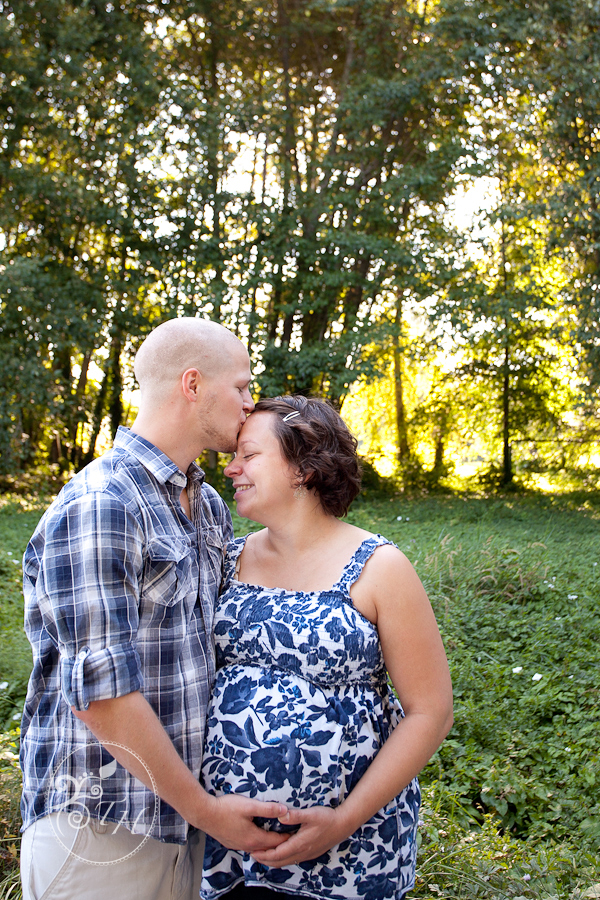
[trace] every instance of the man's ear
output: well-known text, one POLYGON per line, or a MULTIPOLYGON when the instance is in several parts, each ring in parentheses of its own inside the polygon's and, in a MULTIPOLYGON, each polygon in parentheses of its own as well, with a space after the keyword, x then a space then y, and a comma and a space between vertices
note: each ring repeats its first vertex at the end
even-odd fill
POLYGON ((184 397, 191 402, 196 402, 199 398, 202 385, 202 376, 198 369, 194 368, 189 368, 181 375, 181 384, 184 397))

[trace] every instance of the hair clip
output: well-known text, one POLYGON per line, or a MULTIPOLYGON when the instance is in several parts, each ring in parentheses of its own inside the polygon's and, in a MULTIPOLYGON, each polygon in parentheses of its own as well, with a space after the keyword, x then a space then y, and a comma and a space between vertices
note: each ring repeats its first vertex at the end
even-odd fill
POLYGON ((296 411, 286 415, 282 420, 284 423, 295 417, 300 415, 300 411, 296 411))

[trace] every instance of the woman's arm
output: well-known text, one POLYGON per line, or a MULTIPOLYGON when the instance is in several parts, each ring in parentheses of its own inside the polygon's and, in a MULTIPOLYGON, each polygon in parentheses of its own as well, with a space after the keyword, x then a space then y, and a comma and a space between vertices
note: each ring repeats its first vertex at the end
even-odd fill
POLYGON ((257 861, 275 867, 315 858, 346 838, 400 792, 427 763, 452 726, 452 691, 447 659, 432 609, 424 589, 413 567, 397 548, 385 544, 373 554, 351 592, 355 606, 377 624, 385 662, 392 682, 401 700, 405 716, 394 730, 354 789, 336 809, 320 807, 292 810, 280 820, 288 824, 301 824, 300 828, 286 844, 274 849, 253 854, 257 861))

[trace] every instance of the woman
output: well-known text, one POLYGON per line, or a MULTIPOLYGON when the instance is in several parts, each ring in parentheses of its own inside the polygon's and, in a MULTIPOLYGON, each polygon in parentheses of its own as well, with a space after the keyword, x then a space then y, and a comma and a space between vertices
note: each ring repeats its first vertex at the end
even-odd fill
POLYGON ((420 793, 416 778, 452 725, 452 691, 446 658, 431 606, 416 573, 401 551, 386 540, 340 520, 361 487, 356 442, 337 413, 324 402, 296 396, 260 401, 241 431, 237 454, 224 473, 233 479, 238 513, 267 527, 231 543, 227 552, 224 583, 215 618, 218 670, 209 714, 202 776, 207 790, 219 795, 233 791, 286 804, 289 813, 267 826, 290 830, 290 838, 278 847, 252 856, 227 849, 208 837, 201 897, 208 900, 218 897, 281 900, 282 896, 372 900, 401 897, 413 886, 420 793), (387 687, 388 672, 403 707, 387 687))

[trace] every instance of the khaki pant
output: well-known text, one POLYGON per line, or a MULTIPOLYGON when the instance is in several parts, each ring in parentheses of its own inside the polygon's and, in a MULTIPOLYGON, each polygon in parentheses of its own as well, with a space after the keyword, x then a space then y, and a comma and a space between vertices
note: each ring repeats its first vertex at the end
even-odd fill
POLYGON ((124 828, 94 820, 83 826, 73 827, 66 813, 55 813, 38 820, 26 829, 23 835, 21 851, 21 875, 24 900, 171 900, 198 900, 204 851, 204 834, 194 832, 185 845, 169 844, 132 834, 124 828))

